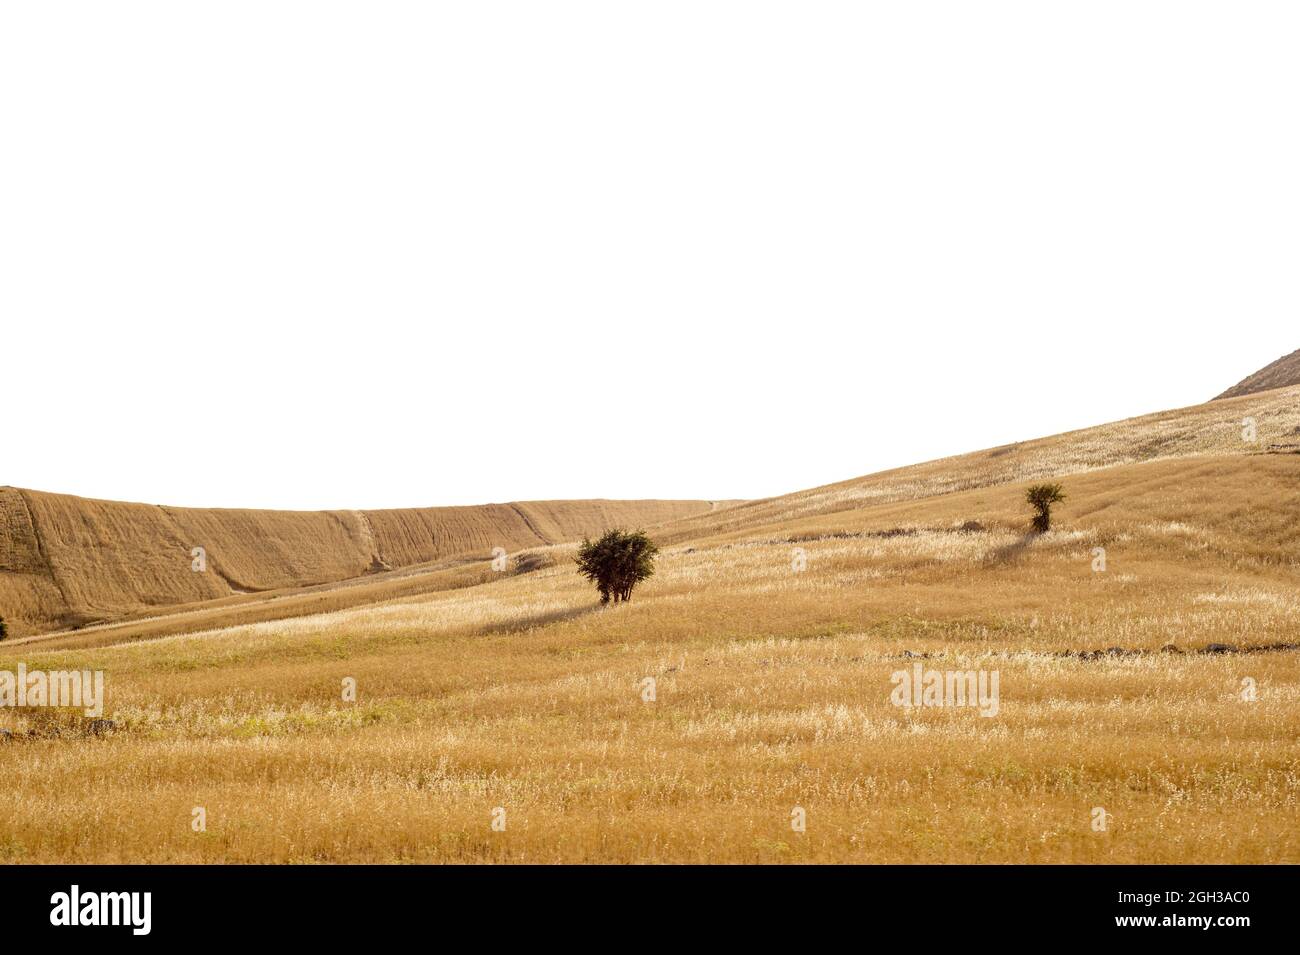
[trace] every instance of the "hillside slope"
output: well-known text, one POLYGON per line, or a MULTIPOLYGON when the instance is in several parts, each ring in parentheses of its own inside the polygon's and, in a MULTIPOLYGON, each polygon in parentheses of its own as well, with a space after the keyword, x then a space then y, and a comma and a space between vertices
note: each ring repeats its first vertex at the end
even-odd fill
POLYGON ((1263 391, 1300 385, 1300 349, 1279 359, 1244 379, 1236 385, 1219 395, 1215 400, 1238 397, 1263 391))
MULTIPOLYGON (((942 513, 945 522, 988 521, 993 504, 1003 515, 1020 512, 1024 482, 1050 477, 1127 474, 1130 466, 1165 462, 1169 473, 1195 474, 1205 460, 1277 460, 1292 465, 1300 448, 1300 386, 1139 417, 1082 430, 887 471, 779 497, 715 508, 703 505, 654 527, 654 538, 667 548, 798 539, 887 531, 896 525, 931 523, 942 513), (1255 441, 1245 441, 1244 420, 1255 422, 1255 441), (922 519, 912 503, 932 516, 922 519)), ((501 546, 534 550, 585 534, 585 522, 602 525, 620 522, 619 505, 606 501, 491 506, 482 510, 483 526, 457 508, 364 513, 337 512, 341 524, 356 527, 357 541, 373 534, 374 546, 353 552, 351 569, 371 566, 376 557, 397 570, 354 577, 346 586, 328 585, 242 594, 223 591, 223 599, 176 605, 164 615, 155 609, 148 620, 131 620, 41 640, 45 646, 90 647, 302 616, 434 594, 503 579, 486 565, 490 549, 483 527, 512 539, 501 546), (448 550, 478 559, 477 565, 434 563, 448 550)), ((40 566, 30 547, 12 549, 14 566, 40 566)), ((34 587, 51 587, 49 579, 30 573, 25 579, 34 587)), ((651 524, 653 515, 642 511, 643 520, 623 522, 651 524)), ((254 580, 226 570, 245 585, 254 580)), ((273 587, 276 580, 266 576, 260 582, 273 587)))
MULTIPOLYGON (((603 607, 567 558, 574 545, 537 543, 597 517, 565 506, 353 515, 352 560, 413 558, 470 541, 477 559, 393 570, 285 594, 232 595, 169 614, 0 645, 0 666, 106 671, 105 736, 81 712, 0 708, 10 784, 0 790, 0 857, 25 863, 799 862, 908 863, 1300 863, 1300 604, 1295 583, 1300 560, 1300 388, 1237 398, 907 468, 665 523, 651 531, 663 545, 656 572, 629 603, 603 607), (996 678, 992 699, 907 707, 894 697, 897 676, 925 670, 996 678), (487 528, 532 535, 527 552, 549 551, 555 562, 527 572, 493 572, 478 536, 487 528), (1050 533, 1029 533, 1025 486, 1048 475, 1066 484, 1050 533), (207 807, 208 834, 196 839, 189 823, 194 805, 207 807), (1096 806, 1114 823, 1102 834, 1091 826, 1096 806), (791 830, 793 808, 806 810, 806 831, 791 830), (493 832, 488 819, 505 810, 510 829, 493 832), (1243 419, 1255 419, 1256 441, 1243 440, 1243 419)), ((19 496, 0 511, 12 534, 4 558, 41 580, 44 524, 57 503, 19 496)), ((256 529, 301 562, 290 536, 334 533, 321 515, 288 515, 256 529)), ((139 512, 66 506, 63 522, 140 520, 139 512)))
POLYGON ((661 538, 668 542, 687 540, 705 534, 756 528, 800 518, 858 509, 871 505, 920 499, 967 490, 1061 476, 1151 461, 1213 455, 1241 455, 1300 451, 1300 387, 1293 387, 1127 419, 1095 427, 886 471, 778 497, 751 501, 725 510, 689 517, 674 523, 661 538), (1247 440, 1246 419, 1254 423, 1254 441, 1247 440))
POLYGON ((0 845, 10 861, 39 862, 487 862, 1294 863, 1300 860, 1300 666, 1300 610, 1295 583, 1300 544, 1300 455, 1220 454, 1119 465, 1064 477, 1068 497, 1050 534, 1028 535, 1023 481, 883 504, 863 499, 848 507, 670 545, 632 603, 599 608, 593 588, 562 561, 531 574, 483 574, 479 584, 334 611, 134 643, 79 645, 92 631, 0 649, 0 667, 103 668, 113 733, 95 737, 81 715, 0 710, 13 770, 0 796, 0 845), (901 708, 893 699, 895 673, 922 668, 998 674, 997 713, 955 705, 901 708), (188 825, 192 805, 207 806, 210 838, 196 839, 188 825), (1096 805, 1115 820, 1103 836, 1089 825, 1096 805), (791 833, 792 806, 807 809, 807 831, 791 833), (509 831, 490 830, 493 807, 506 807, 509 831), (339 696, 346 680, 359 688, 355 702, 339 696))
POLYGON ((36 633, 142 611, 250 593, 342 581, 369 573, 455 557, 488 557, 495 546, 510 550, 571 540, 617 525, 651 525, 712 509, 706 501, 552 501, 472 506, 369 511, 298 512, 183 508, 96 500, 6 487, 0 489, 0 614, 7 618, 15 635, 36 633), (206 551, 207 571, 194 572, 191 553, 198 546, 206 551))

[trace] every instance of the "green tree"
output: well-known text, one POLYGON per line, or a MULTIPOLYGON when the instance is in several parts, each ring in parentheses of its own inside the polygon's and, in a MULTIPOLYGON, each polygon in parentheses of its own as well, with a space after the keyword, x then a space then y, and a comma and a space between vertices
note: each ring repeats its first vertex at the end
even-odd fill
POLYGON ((1045 483, 1031 486, 1026 493, 1026 500, 1036 511, 1032 524, 1034 530, 1043 533, 1051 529, 1051 509, 1054 504, 1063 502, 1066 498, 1060 483, 1045 483))
POLYGON ((602 604, 629 600, 634 586, 654 574, 654 561, 659 549, 642 530, 630 532, 614 528, 595 541, 584 538, 575 560, 581 573, 596 584, 602 604))

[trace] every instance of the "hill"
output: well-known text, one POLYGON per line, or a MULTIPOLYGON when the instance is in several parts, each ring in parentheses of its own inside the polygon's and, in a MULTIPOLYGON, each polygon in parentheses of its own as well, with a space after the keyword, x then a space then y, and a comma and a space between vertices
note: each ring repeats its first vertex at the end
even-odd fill
MULTIPOLYGON (((0 667, 104 669, 113 732, 96 737, 79 713, 3 710, 12 758, 41 764, 0 791, 0 856, 18 862, 633 862, 1300 863, 1300 665, 1300 520, 1300 387, 1264 392, 946 459, 670 521, 653 532, 663 546, 657 572, 629 603, 603 608, 569 562, 573 544, 536 544, 537 570, 494 574, 484 559, 418 566, 285 593, 236 594, 166 615, 0 645, 0 667), (998 675, 997 712, 957 706, 899 706, 892 693, 897 673, 916 669, 998 675), (1030 534, 1024 490, 1049 475, 1067 491, 1051 533, 1030 534), (190 829, 192 807, 206 807, 207 832, 190 829), (1244 440, 1243 419, 1256 420, 1256 441, 1244 440), (231 626, 227 613, 260 615, 231 626)), ((408 519, 374 522, 376 536, 401 536, 408 519)), ((9 560, 39 563, 39 553, 13 546, 9 560)))
MULTIPOLYGON (((709 540, 748 541, 845 532, 893 511, 885 506, 909 501, 963 500, 959 492, 1022 485, 1025 481, 1082 474, 1149 462, 1217 456, 1256 456, 1300 451, 1300 391, 1297 387, 1137 417, 1086 429, 904 467, 773 498, 712 507, 703 502, 678 502, 685 515, 656 524, 653 511, 642 509, 630 523, 655 524, 654 538, 667 546, 709 540), (1254 441, 1247 441, 1242 424, 1248 417, 1255 422, 1254 441)), ((409 562, 388 572, 372 566, 376 555, 363 547, 350 554, 352 575, 343 582, 313 583, 304 574, 239 578, 239 586, 153 606, 118 604, 110 623, 95 625, 81 617, 77 633, 41 638, 43 646, 91 647, 341 610, 483 584, 498 579, 485 561, 491 545, 478 541, 478 552, 448 545, 452 558, 432 547, 412 548, 412 540, 433 540, 439 520, 448 527, 467 528, 471 515, 453 516, 463 509, 364 512, 383 544, 376 553, 387 563, 409 562)), ((514 542, 501 544, 511 551, 547 547, 543 534, 554 540, 572 540, 588 531, 551 524, 556 506, 581 516, 583 502, 523 506, 537 532, 510 522, 514 542)), ((291 522, 269 540, 285 539, 295 519, 315 520, 323 516, 306 512, 217 512, 288 516, 291 522)), ((37 634, 68 626, 67 618, 53 626, 30 628, 16 636, 37 634)), ((48 579, 37 574, 26 577, 28 587, 53 587, 48 579)), ((170 553, 181 553, 188 574, 188 550, 176 544, 170 553)), ((593 524, 618 523, 616 514, 605 514, 593 524)), ((17 549, 31 557, 38 549, 30 545, 17 549)), ((342 520, 357 520, 353 512, 337 512, 342 520)), ((489 513, 509 521, 502 511, 489 507, 489 513)), ((968 517, 979 520, 978 507, 968 517)))
POLYGON ((685 540, 697 534, 760 528, 767 525, 788 524, 822 515, 859 511, 874 505, 936 497, 962 491, 1053 478, 1151 461, 1205 456, 1300 452, 1300 386, 1136 417, 1112 423, 891 470, 774 498, 747 502, 725 510, 681 519, 666 532, 669 540, 685 540), (1254 423, 1253 435, 1242 426, 1249 417, 1254 423))
POLYGON ((0 489, 0 613, 10 620, 15 636, 89 624, 117 617, 229 597, 337 582, 398 568, 453 558, 487 558, 497 546, 509 551, 572 540, 618 525, 650 525, 712 509, 709 501, 552 501, 368 511, 303 512, 183 508, 105 501, 5 487, 0 489), (205 550, 206 572, 194 572, 191 554, 196 546, 205 550))
POLYGON ((1215 400, 1238 397, 1263 391, 1300 385, 1300 350, 1281 358, 1244 379, 1236 385, 1219 395, 1215 400))

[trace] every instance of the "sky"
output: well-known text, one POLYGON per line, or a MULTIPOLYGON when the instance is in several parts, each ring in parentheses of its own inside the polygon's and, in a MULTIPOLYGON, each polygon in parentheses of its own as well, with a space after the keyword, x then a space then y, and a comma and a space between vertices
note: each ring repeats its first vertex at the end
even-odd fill
POLYGON ((372 508, 586 497, 749 498, 780 494, 906 464, 1204 401, 1300 344, 1300 127, 1298 123, 1300 7, 1287 3, 603 2, 599 3, 55 2, 0 6, 0 484, 112 499, 218 507, 372 508))

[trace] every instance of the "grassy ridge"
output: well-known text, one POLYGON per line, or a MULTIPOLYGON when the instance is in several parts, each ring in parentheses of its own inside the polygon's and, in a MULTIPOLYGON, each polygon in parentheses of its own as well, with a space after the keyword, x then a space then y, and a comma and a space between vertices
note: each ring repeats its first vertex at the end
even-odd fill
POLYGON ((352 579, 364 574, 462 556, 487 556, 495 546, 509 550, 573 539, 620 523, 651 524, 709 510, 709 501, 571 501, 372 511, 301 512, 182 508, 104 501, 2 487, 0 497, 0 613, 10 619, 16 636, 243 594, 282 590, 352 579), (191 550, 197 546, 205 548, 208 571, 196 574, 191 567, 191 550))
POLYGON ((722 529, 747 529, 816 515, 855 510, 877 504, 920 499, 962 491, 1036 479, 1053 478, 1153 460, 1211 455, 1252 455, 1274 450, 1300 451, 1300 386, 1132 418, 1108 424, 886 471, 775 498, 753 501, 713 514, 704 514, 675 523, 670 539, 685 539, 722 529), (1255 441, 1244 441, 1243 424, 1249 418, 1255 423, 1255 441))

